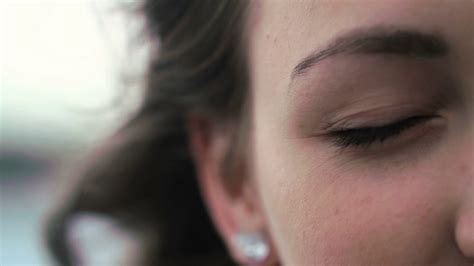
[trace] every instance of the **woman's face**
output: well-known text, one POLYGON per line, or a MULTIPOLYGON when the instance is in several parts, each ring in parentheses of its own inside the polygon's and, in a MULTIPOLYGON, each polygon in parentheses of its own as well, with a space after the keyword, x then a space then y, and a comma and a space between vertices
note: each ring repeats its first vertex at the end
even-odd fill
POLYGON ((282 265, 473 265, 474 258, 474 1, 398 0, 374 1, 260 0, 251 3, 250 58, 253 106, 251 137, 254 158, 251 173, 256 182, 269 232, 282 265))

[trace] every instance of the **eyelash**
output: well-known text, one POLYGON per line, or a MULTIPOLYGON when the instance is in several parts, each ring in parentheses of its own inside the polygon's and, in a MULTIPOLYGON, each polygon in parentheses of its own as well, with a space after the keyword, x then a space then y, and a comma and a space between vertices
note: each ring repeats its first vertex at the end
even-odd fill
POLYGON ((336 146, 344 148, 349 147, 363 147, 367 148, 376 142, 382 143, 386 140, 397 136, 409 129, 433 118, 435 116, 414 116, 383 126, 353 128, 331 131, 329 135, 336 146))

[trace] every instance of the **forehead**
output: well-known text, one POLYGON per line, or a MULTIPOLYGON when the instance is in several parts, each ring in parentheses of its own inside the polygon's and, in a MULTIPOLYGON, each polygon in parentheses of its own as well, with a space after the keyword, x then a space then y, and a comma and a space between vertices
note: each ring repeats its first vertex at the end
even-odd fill
POLYGON ((422 31, 441 33, 450 43, 459 46, 453 51, 467 51, 474 45, 474 34, 471 26, 474 22, 474 1, 467 0, 453 1, 421 0, 386 0, 380 1, 368 0, 258 0, 251 2, 251 15, 249 31, 250 37, 249 52, 254 86, 260 87, 262 85, 276 87, 288 84, 293 67, 309 53, 324 45, 330 40, 341 33, 358 28, 368 28, 378 26, 413 28, 422 31))

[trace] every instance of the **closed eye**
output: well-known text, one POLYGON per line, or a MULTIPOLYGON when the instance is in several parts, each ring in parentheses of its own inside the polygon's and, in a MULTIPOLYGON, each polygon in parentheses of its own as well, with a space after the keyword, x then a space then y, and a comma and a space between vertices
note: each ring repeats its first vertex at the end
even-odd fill
POLYGON ((388 139, 395 137, 407 130, 417 125, 436 117, 432 115, 430 116, 413 116, 396 122, 381 126, 354 128, 335 130, 330 132, 329 136, 335 145, 342 148, 349 147, 364 147, 366 148, 377 142, 381 143, 388 139))

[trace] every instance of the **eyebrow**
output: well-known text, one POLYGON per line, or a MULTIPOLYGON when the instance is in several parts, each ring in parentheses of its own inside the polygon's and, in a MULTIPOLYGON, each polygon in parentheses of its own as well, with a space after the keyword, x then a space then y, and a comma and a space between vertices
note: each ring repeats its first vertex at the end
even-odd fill
POLYGON ((400 29, 376 27, 374 28, 353 30, 338 37, 329 43, 324 49, 313 52, 302 60, 294 69, 291 75, 291 80, 301 75, 309 68, 315 65, 321 61, 333 56, 343 54, 390 54, 399 56, 419 58, 426 58, 439 57, 447 55, 449 50, 448 44, 441 36, 431 33, 426 33, 410 29, 400 29))

